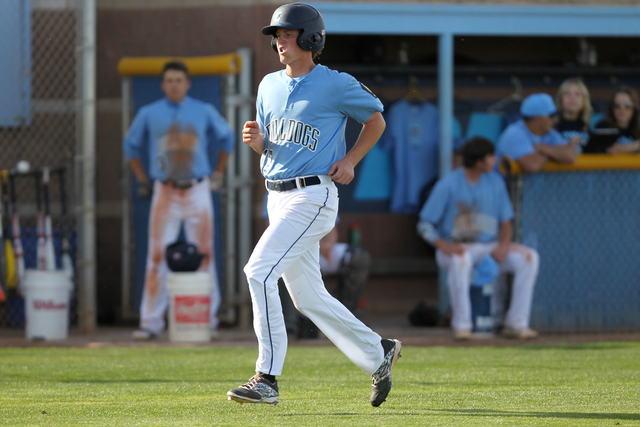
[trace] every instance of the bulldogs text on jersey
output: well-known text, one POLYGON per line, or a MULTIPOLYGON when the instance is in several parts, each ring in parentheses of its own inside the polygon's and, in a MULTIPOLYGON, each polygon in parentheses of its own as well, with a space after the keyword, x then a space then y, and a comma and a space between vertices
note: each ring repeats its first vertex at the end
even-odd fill
POLYGON ((283 119, 272 120, 266 127, 270 142, 292 142, 307 148, 315 153, 317 147, 320 130, 300 121, 293 119, 283 119))

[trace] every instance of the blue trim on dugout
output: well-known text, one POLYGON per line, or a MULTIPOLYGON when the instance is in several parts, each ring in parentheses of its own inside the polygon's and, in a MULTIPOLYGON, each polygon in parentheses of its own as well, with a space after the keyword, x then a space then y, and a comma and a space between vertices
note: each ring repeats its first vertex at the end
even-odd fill
POLYGON ((356 34, 437 35, 447 33, 459 35, 552 36, 640 36, 640 27, 638 23, 640 16, 640 7, 586 6, 448 5, 427 5, 384 3, 380 4, 328 2, 319 3, 311 2, 322 14, 325 21, 327 33, 356 34))

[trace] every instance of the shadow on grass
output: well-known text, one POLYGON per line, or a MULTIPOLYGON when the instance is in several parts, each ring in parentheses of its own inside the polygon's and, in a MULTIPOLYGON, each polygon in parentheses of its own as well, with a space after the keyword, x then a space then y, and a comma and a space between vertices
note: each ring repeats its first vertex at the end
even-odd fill
POLYGON ((583 343, 569 343, 547 344, 537 344, 526 346, 522 346, 523 350, 600 350, 628 349, 638 345, 636 342, 628 341, 624 342, 605 342, 583 343))
POLYGON ((521 412, 494 410, 472 409, 430 409, 437 413, 454 415, 454 414, 470 416, 485 417, 499 416, 500 417, 514 417, 523 418, 527 417, 536 418, 558 418, 581 419, 600 419, 623 420, 640 420, 640 414, 616 413, 603 413, 555 412, 521 412))
POLYGON ((333 412, 329 413, 306 413, 284 414, 277 414, 276 416, 286 417, 305 416, 362 416, 362 413, 340 412, 333 412))
POLYGON ((193 380, 171 379, 103 379, 77 379, 75 380, 55 380, 55 382, 75 384, 95 383, 98 384, 137 383, 200 383, 211 382, 208 380, 193 380))
MULTIPOLYGON (((569 412, 565 413, 561 412, 521 412, 494 410, 472 409, 434 409, 424 408, 428 412, 434 412, 430 414, 420 411, 421 416, 430 415, 434 416, 445 415, 454 415, 480 417, 485 417, 536 418, 580 419, 626 420, 640 420, 640 414, 612 413, 587 413, 569 412)), ((284 417, 333 416, 362 416, 362 413, 348 412, 327 412, 325 413, 314 413, 274 414, 275 416, 284 417)), ((419 415, 416 413, 409 413, 405 412, 397 413, 391 411, 384 413, 376 413, 376 416, 414 416, 419 415)))

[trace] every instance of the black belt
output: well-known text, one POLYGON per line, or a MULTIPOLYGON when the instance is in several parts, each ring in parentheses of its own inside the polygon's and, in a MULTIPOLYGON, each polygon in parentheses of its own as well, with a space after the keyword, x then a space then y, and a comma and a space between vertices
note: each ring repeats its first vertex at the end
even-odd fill
POLYGON ((284 192, 299 188, 304 188, 308 186, 318 185, 322 182, 318 176, 310 176, 308 177, 296 178, 288 180, 275 180, 277 181, 267 180, 266 182, 267 188, 270 190, 280 192, 284 192), (299 187, 297 182, 299 181, 299 187))
POLYGON ((196 178, 174 180, 169 179, 162 181, 163 184, 168 185, 170 184, 173 187, 177 189, 189 189, 194 185, 203 181, 204 177, 196 178))

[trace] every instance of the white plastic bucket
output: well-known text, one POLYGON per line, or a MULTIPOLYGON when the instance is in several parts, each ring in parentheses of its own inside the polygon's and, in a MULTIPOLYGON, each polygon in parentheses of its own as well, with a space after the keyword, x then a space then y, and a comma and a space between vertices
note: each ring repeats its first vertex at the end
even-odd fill
POLYGON ((26 338, 30 340, 64 340, 68 337, 70 293, 73 284, 67 272, 60 270, 53 271, 31 270, 26 270, 23 281, 23 287, 25 299, 26 338))
POLYGON ((210 274, 206 272, 170 272, 167 277, 167 290, 169 297, 169 340, 175 342, 206 342, 210 340, 210 314, 211 300, 210 296, 213 285, 210 274))

